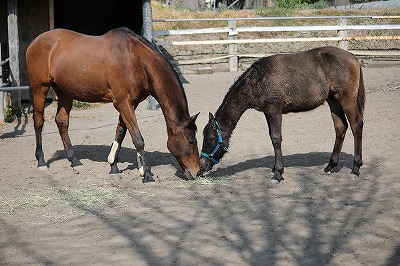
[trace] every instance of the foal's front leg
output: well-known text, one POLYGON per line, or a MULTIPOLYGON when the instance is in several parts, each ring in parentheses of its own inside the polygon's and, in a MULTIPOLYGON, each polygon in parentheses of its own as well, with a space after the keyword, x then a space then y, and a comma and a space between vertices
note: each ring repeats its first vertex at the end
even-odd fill
POLYGON ((274 150, 275 158, 275 162, 273 170, 274 174, 271 180, 279 182, 283 180, 282 176, 284 171, 283 158, 281 146, 282 140, 282 113, 275 110, 269 110, 264 113, 267 120, 268 125, 269 129, 269 133, 272 143, 274 150))

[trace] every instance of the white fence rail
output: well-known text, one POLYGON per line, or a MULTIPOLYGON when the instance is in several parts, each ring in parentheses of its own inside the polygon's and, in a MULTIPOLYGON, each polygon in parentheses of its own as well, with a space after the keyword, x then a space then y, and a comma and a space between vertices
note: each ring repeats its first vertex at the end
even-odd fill
MULTIPOLYGON (((211 62, 223 59, 228 58, 230 71, 237 71, 239 57, 258 57, 265 56, 265 54, 238 54, 238 44, 301 42, 336 42, 339 47, 348 50, 348 41, 364 41, 368 40, 387 41, 389 40, 396 41, 400 40, 400 24, 371 24, 365 25, 353 24, 349 24, 349 20, 356 19, 361 22, 364 19, 380 20, 387 19, 400 19, 400 16, 320 16, 318 17, 289 17, 243 18, 209 19, 176 19, 154 20, 154 23, 186 22, 196 22, 200 21, 219 22, 224 21, 228 23, 227 27, 193 29, 179 30, 166 30, 154 31, 154 35, 158 46, 215 45, 227 45, 228 47, 226 55, 208 58, 194 59, 175 61, 174 64, 178 65, 211 62), (267 26, 263 27, 257 26, 252 27, 246 26, 237 27, 237 21, 285 20, 337 20, 337 25, 286 26, 267 26), (252 33, 269 32, 273 33, 292 32, 327 32, 336 32, 336 36, 322 37, 311 37, 305 38, 299 37, 275 38, 267 38, 237 39, 238 35, 244 33, 252 33), (204 40, 179 40, 157 41, 157 37, 168 36, 202 35, 221 34, 226 34, 226 39, 204 40), (384 30, 395 31, 397 35, 382 35, 379 33, 375 35, 365 36, 372 31, 386 31, 384 30), (358 35, 349 36, 348 31, 357 31, 363 33, 358 35)), ((370 56, 400 56, 400 41, 395 50, 386 51, 371 51, 370 56)), ((350 51, 356 54, 364 55, 368 55, 368 51, 350 51)))

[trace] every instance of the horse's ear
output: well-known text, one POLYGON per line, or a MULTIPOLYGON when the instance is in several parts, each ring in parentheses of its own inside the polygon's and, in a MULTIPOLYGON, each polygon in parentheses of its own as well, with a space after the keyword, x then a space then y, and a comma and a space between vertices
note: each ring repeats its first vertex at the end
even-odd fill
POLYGON ((214 117, 212 113, 210 111, 209 113, 209 121, 214 120, 214 117))
POLYGON ((199 111, 197 114, 191 117, 191 122, 195 123, 193 122, 195 122, 197 118, 200 113, 199 111))
POLYGON ((192 127, 196 129, 196 125, 195 122, 197 118, 200 113, 200 112, 190 118, 189 122, 188 123, 188 127, 191 128, 192 128, 192 127))
POLYGON ((195 124, 195 122, 197 118, 200 113, 199 111, 197 114, 192 116, 189 121, 189 126, 191 124, 195 124))

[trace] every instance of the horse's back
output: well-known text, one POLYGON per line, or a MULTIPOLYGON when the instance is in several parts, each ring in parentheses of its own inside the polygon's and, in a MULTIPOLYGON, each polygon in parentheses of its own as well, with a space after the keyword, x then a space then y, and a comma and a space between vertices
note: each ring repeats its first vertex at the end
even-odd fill
POLYGON ((29 74, 45 73, 45 75, 50 79, 50 72, 61 63, 67 59, 74 60, 79 64, 80 60, 76 53, 82 53, 86 49, 87 45, 83 46, 79 45, 81 40, 85 40, 88 36, 68 30, 62 29, 55 29, 41 34, 29 45, 26 53, 27 65, 29 74))
POLYGON ((86 35, 63 29, 56 29, 44 33, 38 36, 29 47, 27 51, 27 58, 28 72, 32 87, 32 83, 41 84, 52 84, 72 98, 79 100, 95 102, 100 101, 112 101, 114 97, 110 87, 111 81, 120 80, 123 76, 126 80, 130 77, 128 71, 132 68, 132 51, 129 47, 128 43, 134 43, 131 38, 138 38, 126 30, 120 29, 112 30, 101 36, 94 36, 86 35))

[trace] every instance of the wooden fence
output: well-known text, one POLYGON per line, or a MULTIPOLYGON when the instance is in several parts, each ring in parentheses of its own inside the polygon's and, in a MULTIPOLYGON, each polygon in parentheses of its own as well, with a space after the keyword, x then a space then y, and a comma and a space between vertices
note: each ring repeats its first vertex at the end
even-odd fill
MULTIPOLYGON (((229 67, 230 71, 238 71, 239 57, 261 57, 267 54, 238 54, 238 44, 301 42, 337 42, 338 47, 348 50, 348 41, 357 41, 374 40, 383 41, 392 40, 396 42, 400 40, 400 24, 381 24, 375 23, 366 25, 360 24, 349 24, 349 20, 354 20, 361 21, 365 19, 379 20, 388 19, 399 20, 400 16, 319 16, 317 17, 275 17, 253 18, 194 19, 176 19, 154 20, 154 23, 172 23, 183 22, 187 23, 199 21, 219 22, 223 21, 227 22, 227 27, 208 28, 177 30, 164 30, 154 31, 154 35, 157 45, 162 46, 214 45, 227 45, 227 50, 225 55, 215 57, 175 61, 175 65, 206 63, 225 59, 229 60, 229 67), (279 32, 321 32, 326 31, 335 32, 335 36, 323 37, 293 38, 271 38, 249 39, 237 39, 238 35, 242 33, 279 32), (292 21, 301 20, 333 20, 337 20, 337 25, 284 26, 267 26, 263 27, 255 26, 245 26, 237 27, 238 21, 284 20, 292 21), (157 41, 157 37, 164 36, 177 36, 192 35, 196 34, 200 35, 221 34, 226 34, 226 39, 207 40, 161 41, 157 41), (397 35, 382 35, 378 33, 372 36, 365 36, 372 31, 381 31, 384 30, 395 30, 397 35), (349 36, 348 31, 356 31, 362 33, 358 35, 349 36)), ((350 51, 355 54, 377 56, 400 56, 400 42, 395 49, 376 51, 350 51)))

